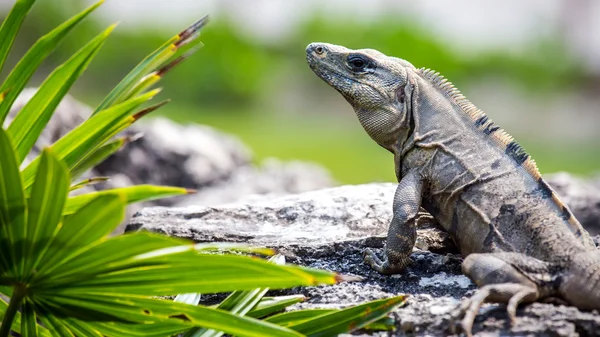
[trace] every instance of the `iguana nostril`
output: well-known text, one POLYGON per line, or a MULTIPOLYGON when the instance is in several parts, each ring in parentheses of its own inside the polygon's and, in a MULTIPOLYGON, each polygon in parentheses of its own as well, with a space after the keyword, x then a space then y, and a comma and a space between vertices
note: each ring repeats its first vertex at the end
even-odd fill
POLYGON ((306 50, 307 54, 309 54, 313 56, 321 57, 321 58, 326 56, 328 52, 328 47, 327 49, 326 44, 315 42, 316 43, 311 43, 307 46, 306 50))

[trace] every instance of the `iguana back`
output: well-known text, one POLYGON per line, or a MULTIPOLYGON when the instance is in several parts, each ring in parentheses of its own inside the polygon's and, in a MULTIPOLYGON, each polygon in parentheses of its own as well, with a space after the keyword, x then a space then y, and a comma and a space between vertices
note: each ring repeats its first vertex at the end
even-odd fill
POLYGON ((451 234, 463 256, 468 256, 462 268, 478 285, 489 285, 491 290, 498 289, 498 284, 510 284, 503 297, 483 296, 477 305, 487 298, 518 303, 523 300, 529 301, 548 296, 561 296, 571 303, 583 308, 600 308, 600 256, 588 234, 557 195, 542 178, 533 160, 509 135, 497 126, 439 74, 427 69, 418 69, 408 62, 370 49, 354 50, 330 44, 314 43, 307 46, 307 60, 313 71, 327 83, 341 93, 353 107, 361 124, 374 141, 393 153, 399 185, 394 199, 394 215, 388 235, 385 258, 381 260, 371 251, 367 251, 365 260, 377 271, 388 274, 400 272, 407 266, 416 237, 415 220, 421 205, 451 234), (568 270, 575 266, 594 265, 590 271, 568 270), (569 295, 566 289, 575 289, 574 283, 583 288, 569 295))
POLYGON ((423 205, 453 236, 462 254, 498 252, 516 252, 547 261, 569 253, 569 248, 577 249, 579 243, 588 248, 595 247, 591 238, 567 207, 541 176, 533 159, 510 136, 470 102, 449 82, 433 71, 425 69, 417 69, 418 95, 412 116, 415 126, 407 140, 399 150, 399 179, 416 167, 426 167, 428 185, 423 194, 423 205), (572 247, 564 247, 567 242, 572 242, 572 247))

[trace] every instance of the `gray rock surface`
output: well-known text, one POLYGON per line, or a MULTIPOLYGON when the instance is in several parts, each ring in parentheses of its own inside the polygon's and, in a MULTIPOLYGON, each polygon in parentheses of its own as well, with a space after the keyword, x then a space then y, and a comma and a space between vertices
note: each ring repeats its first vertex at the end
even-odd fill
MULTIPOLYGON (((227 241, 244 242, 261 246, 270 246, 277 245, 279 241, 289 243, 291 239, 296 244, 323 245, 351 240, 378 237, 380 242, 385 237, 392 214, 392 200, 396 185, 392 183, 349 185, 284 196, 264 195, 250 195, 236 203, 208 206, 190 206, 183 208, 154 207, 142 209, 130 222, 126 230, 142 228, 172 236, 188 238, 197 242, 227 241)), ((423 216, 419 229, 419 238, 416 245, 421 249, 453 251, 454 247, 448 235, 438 229, 427 217, 423 216)))
MULTIPOLYGON (((451 334, 452 311, 462 298, 471 294, 476 286, 460 272, 461 259, 446 234, 442 232, 425 217, 418 227, 418 244, 412 255, 413 263, 402 275, 384 276, 373 271, 362 262, 363 250, 368 247, 381 251, 391 216, 391 205, 395 184, 386 183, 338 187, 279 197, 268 196, 248 198, 230 204, 177 208, 157 207, 142 209, 131 221, 126 230, 147 230, 203 242, 212 241, 249 243, 255 245, 273 247, 286 256, 288 262, 363 277, 362 281, 342 283, 334 286, 310 287, 271 292, 280 295, 300 293, 311 299, 295 308, 344 307, 370 300, 385 298, 404 293, 410 294, 408 304, 396 311, 398 335, 439 336, 451 334)), ((580 311, 576 308, 537 303, 519 308, 517 325, 510 329, 504 305, 486 305, 477 317, 473 331, 479 336, 521 335, 526 336, 592 336, 600 334, 600 314, 580 311)), ((388 333, 375 333, 382 337, 388 333)), ((205 297, 210 304, 212 297, 205 297)))

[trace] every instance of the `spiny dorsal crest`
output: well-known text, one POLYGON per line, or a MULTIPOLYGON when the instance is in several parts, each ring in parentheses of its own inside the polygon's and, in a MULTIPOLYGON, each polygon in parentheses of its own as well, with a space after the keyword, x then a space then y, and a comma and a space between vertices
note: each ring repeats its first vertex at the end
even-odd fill
POLYGON ((538 170, 535 162, 513 138, 498 126, 481 110, 476 107, 457 89, 446 79, 437 72, 424 68, 420 68, 421 73, 424 78, 428 80, 438 88, 449 98, 459 106, 463 112, 467 114, 473 122, 475 127, 485 134, 505 151, 517 164, 522 166, 533 178, 537 180, 541 187, 541 191, 557 205, 561 208, 562 216, 570 225, 570 230, 580 239, 583 235, 581 231, 582 227, 578 221, 572 214, 567 206, 562 202, 557 194, 552 189, 542 178, 538 170))
POLYGON ((474 123, 475 127, 482 132, 490 137, 492 141, 502 147, 507 155, 514 159, 517 164, 522 166, 535 180, 540 179, 541 175, 538 170, 535 162, 525 151, 510 135, 498 126, 481 110, 476 107, 449 81, 437 72, 426 68, 420 68, 421 75, 428 80, 443 92, 448 97, 460 107, 463 112, 467 114, 474 123))

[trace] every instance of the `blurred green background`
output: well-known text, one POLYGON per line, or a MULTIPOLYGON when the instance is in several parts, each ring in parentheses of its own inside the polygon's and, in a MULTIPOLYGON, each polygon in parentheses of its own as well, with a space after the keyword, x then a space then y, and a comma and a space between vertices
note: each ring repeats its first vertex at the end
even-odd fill
MULTIPOLYGON (((529 38, 514 42, 493 43, 494 37, 475 39, 456 33, 453 38, 441 33, 440 22, 419 15, 419 10, 404 12, 402 8, 379 1, 383 9, 365 16, 344 9, 352 5, 365 5, 357 1, 334 1, 321 10, 318 0, 301 6, 299 1, 291 1, 278 12, 280 4, 274 1, 212 1, 205 11, 184 9, 191 1, 113 1, 108 8, 84 22, 46 63, 32 85, 39 84, 49 72, 110 22, 122 22, 76 86, 74 97, 94 106, 130 68, 149 52, 190 23, 205 14, 211 14, 211 22, 203 31, 204 48, 164 78, 162 97, 171 97, 173 101, 157 113, 178 121, 204 123, 238 136, 254 151, 257 162, 267 157, 308 160, 322 164, 342 183, 357 183, 394 180, 392 156, 371 141, 358 124, 352 110, 342 97, 312 74, 304 59, 304 48, 309 42, 322 41, 345 45, 351 48, 371 48, 406 59, 418 67, 423 66, 437 70, 450 80, 472 101, 518 140, 536 160, 542 173, 565 171, 586 175, 600 170, 600 136, 597 131, 600 121, 600 77, 586 50, 581 50, 574 41, 586 34, 585 19, 536 20, 536 7, 528 8, 534 24, 523 28, 540 30, 529 38), (278 24, 262 25, 262 32, 248 28, 254 22, 294 11, 294 3, 303 15, 279 30, 278 24), (166 3, 179 8, 178 12, 149 16, 145 11, 154 4, 168 9, 166 3), (131 10, 119 11, 121 5, 131 10), (571 24, 583 25, 575 30, 571 24)), ((11 55, 13 63, 42 34, 91 3, 83 0, 40 0, 34 7, 17 40, 16 52, 11 55)), ((487 20, 480 17, 465 29, 478 30, 487 20)), ((465 20, 476 14, 457 11, 444 13, 449 16, 463 15, 465 20)), ((553 1, 571 7, 585 1, 553 1)), ((493 3, 488 1, 490 19, 494 10, 493 3)), ((519 11, 519 2, 509 1, 519 11)), ((568 15, 586 15, 580 10, 568 15)), ((500 24, 496 30, 501 33, 504 28, 500 24)), ((5 1, 5 11, 12 1, 5 1)))

